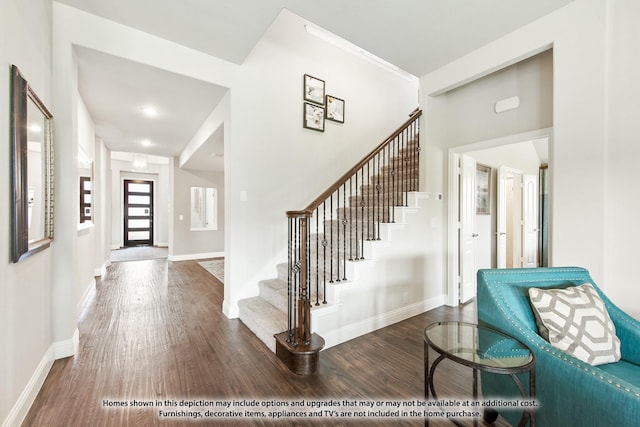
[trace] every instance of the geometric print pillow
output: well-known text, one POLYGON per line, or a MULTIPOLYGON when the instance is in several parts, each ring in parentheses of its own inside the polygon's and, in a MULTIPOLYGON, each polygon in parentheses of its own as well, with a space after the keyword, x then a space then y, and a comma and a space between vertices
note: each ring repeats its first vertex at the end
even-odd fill
POLYGON ((582 361, 594 365, 620 361, 620 341, 616 335, 615 328, 602 301, 591 284, 585 284, 564 289, 550 289, 528 288, 529 295, 540 333, 551 345, 572 355, 582 361))

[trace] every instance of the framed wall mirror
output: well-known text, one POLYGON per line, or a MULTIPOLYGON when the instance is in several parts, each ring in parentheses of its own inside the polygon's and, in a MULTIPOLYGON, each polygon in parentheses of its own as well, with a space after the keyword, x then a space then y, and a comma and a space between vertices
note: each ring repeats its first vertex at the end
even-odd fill
POLYGON ((11 73, 11 106, 10 129, 12 165, 11 177, 12 215, 12 262, 17 262, 33 254, 49 247, 53 239, 53 160, 52 115, 24 78, 16 66, 12 64, 11 73))

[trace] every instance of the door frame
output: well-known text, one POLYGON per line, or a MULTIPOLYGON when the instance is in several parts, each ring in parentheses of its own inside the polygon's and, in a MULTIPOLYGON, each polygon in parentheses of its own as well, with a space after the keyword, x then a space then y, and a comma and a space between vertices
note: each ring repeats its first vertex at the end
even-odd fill
MULTIPOLYGON (((119 208, 120 212, 118 224, 119 234, 119 243, 115 249, 124 247, 124 217, 125 213, 124 206, 124 180, 134 180, 153 181, 154 191, 159 188, 159 174, 155 173, 146 173, 132 172, 121 170, 119 181, 120 182, 118 191, 119 197, 119 208)), ((158 232, 157 221, 155 221, 153 229, 153 239, 155 245, 158 241, 158 232)), ((153 204, 154 216, 159 213, 157 197, 154 197, 153 204)))
MULTIPOLYGON (((459 204, 459 166, 460 158, 463 153, 496 147, 543 138, 548 138, 549 156, 548 177, 549 193, 553 195, 553 128, 549 127, 517 134, 449 148, 448 153, 447 192, 448 196, 447 227, 447 239, 448 245, 447 252, 446 305, 454 307, 459 305, 459 283, 460 259, 459 254, 458 231, 460 225, 458 220, 459 204)), ((549 258, 551 260, 553 233, 549 232, 549 258)), ((552 205, 550 196, 549 219, 550 231, 552 226, 552 205)))
MULTIPOLYGON (((153 246, 155 241, 154 236, 155 201, 155 182, 151 180, 141 179, 125 179, 123 183, 123 243, 124 247, 130 247, 129 243, 130 241, 127 236, 130 229, 127 223, 131 219, 128 213, 129 204, 127 203, 128 197, 131 193, 137 193, 140 195, 149 194, 150 200, 149 207, 151 211, 149 217, 149 225, 148 229, 149 233, 149 238, 146 240, 138 240, 138 242, 147 242, 146 245, 153 246), (136 192, 132 192, 128 190, 128 184, 149 184, 150 188, 150 193, 136 192)), ((143 229, 134 231, 145 230, 143 229)))

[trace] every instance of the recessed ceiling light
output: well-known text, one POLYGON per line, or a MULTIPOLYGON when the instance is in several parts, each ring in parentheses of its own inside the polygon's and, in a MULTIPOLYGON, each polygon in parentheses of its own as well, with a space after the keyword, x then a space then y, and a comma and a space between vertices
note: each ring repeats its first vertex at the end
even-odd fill
POLYGON ((151 106, 145 106, 142 110, 143 114, 148 117, 155 117, 158 115, 158 111, 155 107, 151 106))
POLYGON ((36 124, 33 124, 29 126, 29 130, 35 133, 40 133, 41 131, 42 130, 40 125, 36 124))
POLYGON ((147 139, 143 140, 142 139, 141 144, 146 147, 147 147, 152 145, 151 141, 147 139))

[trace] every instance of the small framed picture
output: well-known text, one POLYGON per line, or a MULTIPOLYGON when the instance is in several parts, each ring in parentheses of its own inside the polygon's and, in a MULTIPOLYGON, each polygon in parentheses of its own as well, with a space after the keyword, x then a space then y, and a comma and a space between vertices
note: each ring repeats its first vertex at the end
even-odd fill
POLYGON ((476 214, 490 215, 490 212, 491 168, 492 167, 480 164, 476 164, 476 214))
POLYGON ((324 132, 324 127, 325 111, 324 107, 319 106, 311 103, 305 102, 303 108, 304 108, 303 123, 303 127, 309 129, 324 132))
POLYGON ((309 75, 304 73, 304 101, 306 101, 321 105, 324 105, 325 89, 325 81, 309 75))
POLYGON ((326 101, 325 105, 326 111, 326 119, 329 120, 341 123, 344 123, 344 119, 345 101, 339 98, 330 95, 326 95, 326 101))

